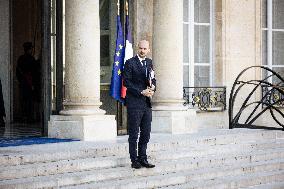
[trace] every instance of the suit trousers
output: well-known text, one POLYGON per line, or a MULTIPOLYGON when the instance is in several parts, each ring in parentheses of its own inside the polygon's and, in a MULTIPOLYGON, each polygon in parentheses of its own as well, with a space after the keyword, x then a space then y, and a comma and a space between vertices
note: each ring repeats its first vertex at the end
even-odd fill
POLYGON ((131 162, 136 161, 139 159, 147 159, 147 153, 146 155, 147 145, 148 141, 149 143, 150 137, 151 128, 152 114, 152 109, 149 107, 147 107, 143 109, 127 108, 127 112, 128 132, 129 136, 128 140, 129 144, 129 151, 131 162), (137 146, 138 134, 139 136, 138 149, 137 146), (138 152, 138 157, 137 154, 137 150, 138 152))

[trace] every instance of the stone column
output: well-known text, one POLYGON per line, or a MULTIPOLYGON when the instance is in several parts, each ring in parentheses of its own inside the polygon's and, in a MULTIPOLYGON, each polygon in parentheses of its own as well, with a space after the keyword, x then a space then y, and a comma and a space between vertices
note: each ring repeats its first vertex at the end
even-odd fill
POLYGON ((116 135, 116 124, 114 116, 104 115, 105 111, 99 108, 101 104, 100 99, 100 35, 99 12, 99 0, 86 0, 82 1, 74 0, 67 0, 65 4, 66 15, 65 28, 66 33, 65 38, 65 93, 64 110, 60 111, 61 116, 52 116, 51 118, 49 130, 49 136, 63 138, 77 138, 83 140, 95 140, 114 139, 116 135))
POLYGON ((183 105, 184 100, 183 99, 183 48, 183 1, 181 0, 174 1, 170 0, 154 0, 154 6, 153 31, 153 60, 156 73, 157 83, 157 90, 153 102, 153 121, 152 130, 158 132, 182 133, 191 132, 195 129, 190 123, 190 116, 195 114, 195 111, 189 111, 183 105))
POLYGON ((66 54, 65 63, 65 95, 64 110, 60 112, 60 114, 67 115, 78 115, 95 114, 97 113, 104 114, 104 111, 98 108, 101 105, 100 98, 100 36, 98 0, 87 0, 82 2, 77 0, 68 0, 66 3, 66 17, 65 28, 66 32, 65 49, 66 54))

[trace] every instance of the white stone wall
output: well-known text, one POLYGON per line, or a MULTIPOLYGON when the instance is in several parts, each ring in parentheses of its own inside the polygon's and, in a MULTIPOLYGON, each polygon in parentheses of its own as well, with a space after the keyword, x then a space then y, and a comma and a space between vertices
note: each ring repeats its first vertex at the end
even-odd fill
MULTIPOLYGON (((223 79, 224 85, 228 86, 228 93, 234 81, 237 76, 241 71, 247 67, 261 64, 260 58, 261 38, 260 40, 261 32, 261 23, 260 0, 223 0, 222 8, 223 14, 223 38, 222 36, 223 44, 222 50, 223 52, 223 62, 224 68, 223 79)), ((253 79, 260 78, 260 74, 254 70, 253 72, 243 79, 253 79)))
POLYGON ((1 0, 0 3, 0 32, 0 76, 2 84, 2 87, 6 112, 6 118, 8 122, 10 119, 10 110, 9 112, 10 106, 10 89, 11 91, 10 82, 10 35, 9 10, 9 0, 1 0))

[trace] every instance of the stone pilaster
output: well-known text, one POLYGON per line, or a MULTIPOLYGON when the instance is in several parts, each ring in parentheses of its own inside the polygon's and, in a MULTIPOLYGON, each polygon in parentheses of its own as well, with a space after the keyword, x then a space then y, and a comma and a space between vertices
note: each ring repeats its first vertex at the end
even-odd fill
POLYGON ((54 116, 51 118, 49 130, 49 136, 63 138, 77 138, 83 140, 99 140, 116 138, 116 124, 114 116, 104 115, 105 111, 99 108, 101 104, 100 99, 100 35, 99 12, 99 0, 86 0, 82 1, 72 0, 68 0, 65 4, 66 9, 65 22, 66 37, 65 38, 65 93, 64 110, 60 111, 61 116, 54 116))
MULTIPOLYGON (((237 76, 246 68, 252 66, 261 65, 261 1, 255 0, 250 0, 242 2, 231 0, 222 0, 223 24, 222 44, 223 56, 223 66, 224 70, 223 77, 224 85, 227 86, 227 100, 229 100, 230 91, 237 76)), ((255 86, 253 85, 245 85, 238 93, 235 103, 236 112, 243 103, 245 99, 255 86)), ((242 80, 247 81, 255 79, 261 79, 260 69, 251 69, 241 77, 242 80)), ((252 101, 260 99, 261 94, 259 89, 256 94, 251 97, 252 101)), ((245 109, 251 111, 246 113, 248 114, 254 110, 252 106, 245 109)), ((243 116, 239 119, 242 121, 243 116)))
POLYGON ((156 73, 157 83, 157 90, 154 98, 153 99, 153 123, 152 130, 158 132, 183 133, 192 132, 194 127, 190 123, 190 117, 196 112, 189 111, 183 105, 183 67, 182 63, 183 59, 183 43, 182 39, 183 35, 183 27, 182 23, 183 15, 183 1, 181 0, 176 1, 168 0, 154 0, 154 6, 153 31, 153 60, 156 73))
MULTIPOLYGON (((224 76, 224 84, 227 86, 231 86, 234 81, 239 73, 244 69, 250 66, 261 65, 260 59, 261 55, 260 48, 261 50, 261 17, 260 6, 261 2, 257 0, 250 0, 242 2, 238 1, 230 0, 223 0, 223 29, 222 40, 223 38, 223 48, 224 76)), ((254 79, 261 76, 257 72, 253 72, 247 76, 249 77, 243 79, 254 79)), ((246 90, 244 95, 246 96, 247 92, 246 90)))

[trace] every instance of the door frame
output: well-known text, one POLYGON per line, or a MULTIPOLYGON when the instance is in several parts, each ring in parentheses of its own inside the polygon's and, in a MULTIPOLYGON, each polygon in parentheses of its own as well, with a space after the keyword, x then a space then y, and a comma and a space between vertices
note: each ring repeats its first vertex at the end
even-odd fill
POLYGON ((50 18, 51 14, 51 1, 49 0, 43 0, 42 3, 42 101, 43 99, 42 106, 42 114, 43 132, 43 136, 48 136, 48 121, 50 120, 51 110, 51 57, 51 39, 50 35, 51 29, 51 22, 50 18))

